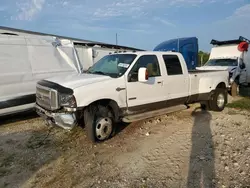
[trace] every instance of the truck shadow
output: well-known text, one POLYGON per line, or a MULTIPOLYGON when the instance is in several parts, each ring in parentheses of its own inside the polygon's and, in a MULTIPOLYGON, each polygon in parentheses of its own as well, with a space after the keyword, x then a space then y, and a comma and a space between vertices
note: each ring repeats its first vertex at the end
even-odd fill
POLYGON ((31 110, 27 111, 11 115, 8 115, 0 117, 0 126, 16 122, 27 120, 33 119, 39 117, 35 111, 34 110, 31 110))
POLYGON ((214 144, 212 139, 212 135, 210 127, 210 122, 212 117, 210 113, 207 111, 196 108, 192 113, 192 115, 194 118, 194 123, 192 131, 192 148, 190 156, 189 170, 188 174, 187 185, 188 188, 196 188, 211 187, 209 188, 215 187, 213 180, 215 179, 214 158, 214 144))
POLYGON ((52 161, 56 160, 60 157, 61 153, 57 146, 61 143, 59 139, 58 141, 50 131, 42 130, 36 131, 23 131, 13 132, 9 134, 6 134, 3 132, 0 133, 1 138, 0 143, 0 187, 21 187, 25 184, 29 183, 33 184, 37 177, 33 175, 38 172, 38 170, 44 167, 48 164, 52 163, 52 161))

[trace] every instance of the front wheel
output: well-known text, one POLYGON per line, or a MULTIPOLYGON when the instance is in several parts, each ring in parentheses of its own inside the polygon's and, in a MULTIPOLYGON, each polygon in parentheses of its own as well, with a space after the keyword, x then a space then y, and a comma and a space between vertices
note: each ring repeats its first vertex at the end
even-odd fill
POLYGON ((211 110, 216 111, 223 111, 226 105, 227 101, 227 93, 225 89, 216 89, 214 94, 212 96, 209 102, 209 107, 210 105, 211 110))
POLYGON ((95 105, 97 106, 91 106, 84 110, 84 121, 87 134, 88 138, 93 142, 100 141, 104 141, 108 139, 113 135, 114 131, 114 120, 112 112, 106 107, 99 105, 95 105))

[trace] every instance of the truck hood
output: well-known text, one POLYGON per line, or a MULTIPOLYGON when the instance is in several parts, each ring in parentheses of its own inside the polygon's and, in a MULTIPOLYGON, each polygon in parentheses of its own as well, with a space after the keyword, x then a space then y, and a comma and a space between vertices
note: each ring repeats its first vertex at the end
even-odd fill
POLYGON ((230 72, 234 70, 236 70, 234 69, 238 67, 234 66, 201 66, 203 67, 198 67, 195 69, 200 70, 226 70, 230 72))
POLYGON ((114 78, 112 78, 108 76, 93 74, 80 74, 75 73, 71 74, 66 74, 61 76, 53 77, 45 80, 56 83, 62 86, 72 89, 74 89, 81 86, 81 87, 84 86, 95 83, 113 79, 114 78))

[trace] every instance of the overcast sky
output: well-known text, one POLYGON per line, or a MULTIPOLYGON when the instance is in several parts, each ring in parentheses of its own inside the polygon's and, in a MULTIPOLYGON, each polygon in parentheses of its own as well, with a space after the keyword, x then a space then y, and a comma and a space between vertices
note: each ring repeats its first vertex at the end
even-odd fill
POLYGON ((115 34, 118 33, 118 43, 121 45, 126 45, 144 49, 151 50, 159 43, 166 40, 178 37, 185 37, 196 36, 199 40, 199 45, 201 50, 209 51, 211 47, 210 43, 211 39, 223 40, 226 39, 236 39, 241 35, 250 39, 250 0, 1 0, 0 9, 0 25, 5 26, 36 31, 56 34, 103 42, 115 43, 115 34))

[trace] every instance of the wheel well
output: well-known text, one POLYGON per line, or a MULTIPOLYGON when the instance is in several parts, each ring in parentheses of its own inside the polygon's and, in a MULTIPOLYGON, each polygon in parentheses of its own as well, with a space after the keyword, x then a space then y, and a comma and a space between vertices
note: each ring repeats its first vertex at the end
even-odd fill
POLYGON ((93 102, 88 105, 88 107, 90 106, 97 105, 101 105, 107 107, 109 109, 110 109, 114 116, 116 122, 117 120, 118 122, 120 115, 120 109, 116 101, 115 101, 111 99, 100 99, 102 100, 98 100, 93 102))
POLYGON ((222 82, 218 84, 216 88, 225 89, 226 89, 226 84, 223 82, 222 82))

